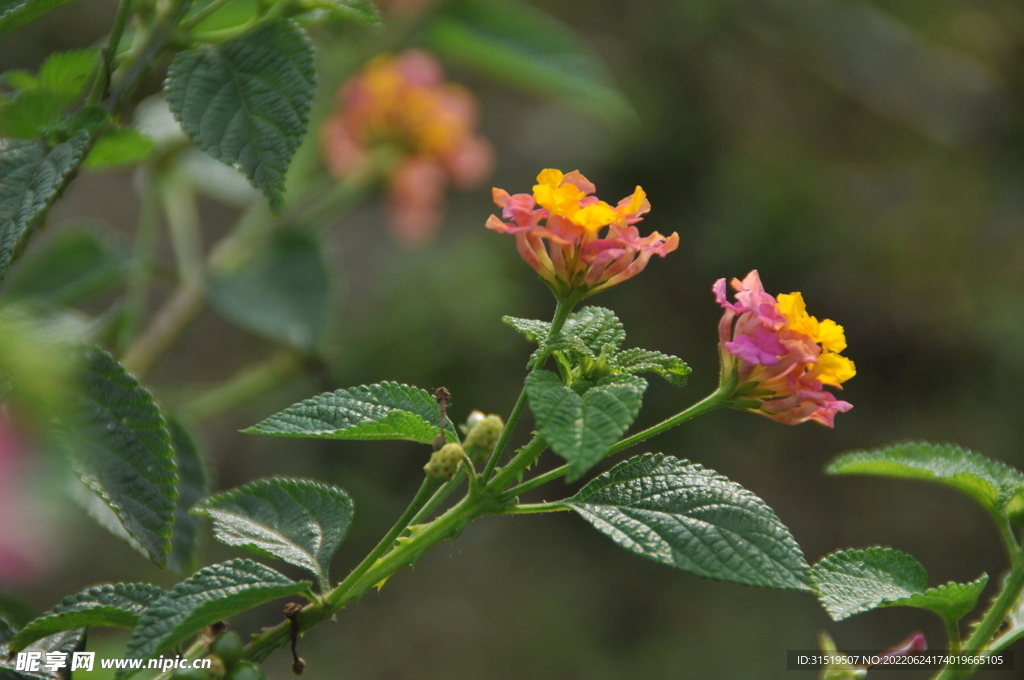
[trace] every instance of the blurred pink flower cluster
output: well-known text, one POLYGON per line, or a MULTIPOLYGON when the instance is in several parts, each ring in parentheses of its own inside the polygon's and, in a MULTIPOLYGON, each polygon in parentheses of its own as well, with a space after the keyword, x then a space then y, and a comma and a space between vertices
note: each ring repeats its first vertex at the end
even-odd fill
POLYGON ((323 127, 321 133, 322 150, 328 170, 339 179, 365 172, 376 147, 384 144, 400 150, 401 159, 388 177, 388 198, 391 226, 398 237, 410 243, 424 242, 433 235, 441 222, 446 192, 451 184, 460 189, 468 189, 478 185, 491 173, 494 161, 493 147, 488 140, 476 134, 478 107, 474 96, 463 87, 446 81, 440 64, 433 56, 421 50, 411 50, 396 56, 382 55, 370 61, 361 72, 344 84, 338 93, 336 110, 323 127))

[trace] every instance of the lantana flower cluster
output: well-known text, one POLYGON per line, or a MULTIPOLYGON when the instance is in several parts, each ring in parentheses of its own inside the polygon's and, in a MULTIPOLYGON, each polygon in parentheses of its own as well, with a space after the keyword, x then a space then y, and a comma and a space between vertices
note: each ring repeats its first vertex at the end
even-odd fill
POLYGON ((502 218, 492 215, 486 222, 487 229, 514 235, 520 255, 560 297, 584 297, 615 285, 640 273, 654 254, 663 257, 678 248, 679 238, 675 232, 667 238, 656 232, 642 238, 636 225, 651 208, 645 193, 638 185, 633 193, 613 206, 597 198, 595 185, 577 171, 565 174, 555 169, 545 169, 538 176, 532 194, 511 194, 501 189, 493 189, 493 200, 502 210, 502 218))
POLYGON ((736 293, 734 302, 729 302, 726 293, 726 279, 719 279, 713 286, 713 294, 725 311, 719 325, 719 334, 724 380, 736 374, 738 399, 755 401, 756 405, 748 409, 784 423, 795 424, 811 420, 833 428, 835 413, 850 411, 852 404, 838 399, 824 388, 838 388, 856 374, 854 362, 840 354, 847 346, 843 327, 828 319, 821 321, 808 314, 801 293, 781 294, 776 298, 764 291, 758 272, 754 269, 743 280, 733 279, 731 284, 736 293))
POLYGON ((421 50, 411 50, 396 56, 382 55, 371 60, 361 72, 344 84, 338 93, 337 109, 325 124, 320 135, 327 169, 339 180, 366 171, 374 151, 383 145, 398 151, 400 160, 387 179, 391 227, 401 239, 415 243, 427 240, 434 234, 442 219, 445 194, 451 184, 463 190, 479 185, 491 172, 494 160, 493 148, 489 141, 475 133, 479 108, 472 94, 461 86, 446 81, 440 64, 433 56, 421 50))

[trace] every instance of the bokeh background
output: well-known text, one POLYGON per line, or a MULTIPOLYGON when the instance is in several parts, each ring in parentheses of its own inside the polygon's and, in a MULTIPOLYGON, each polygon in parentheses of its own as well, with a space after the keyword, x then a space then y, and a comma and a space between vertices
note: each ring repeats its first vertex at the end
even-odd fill
MULTIPOLYGON (((452 194, 442 227, 431 243, 411 248, 391 236, 378 193, 331 225, 328 238, 335 315, 324 360, 249 403, 204 422, 200 428, 219 489, 271 474, 314 477, 345 487, 356 500, 356 523, 334 561, 334 576, 343 576, 389 527, 419 485, 426 454, 415 445, 259 438, 238 431, 314 392, 387 379, 452 390, 458 420, 475 408, 504 415, 515 401, 531 348, 499 317, 549 318, 554 306, 548 290, 518 258, 511 238, 484 230, 492 185, 527 192, 540 168, 580 169, 611 202, 642 185, 654 206, 641 228, 680 235, 680 249, 632 280, 589 301, 615 310, 627 325, 627 344, 680 355, 694 368, 689 386, 680 389, 652 379, 636 428, 658 421, 712 391, 718 378, 712 281, 758 269, 770 292, 803 291, 812 313, 844 324, 858 372, 843 394, 856 407, 829 430, 810 423, 793 428, 740 412, 716 412, 658 438, 645 447, 704 463, 755 491, 786 521, 811 561, 839 548, 886 545, 911 553, 927 567, 932 584, 999 574, 1005 563, 997 535, 981 509, 951 490, 913 482, 824 476, 823 464, 840 452, 908 438, 952 442, 1024 466, 1024 294, 1024 8, 1013 0, 532 0, 590 41, 637 114, 623 126, 445 60, 448 77, 469 87, 481 102, 481 131, 497 149, 494 178, 477 190, 452 194)), ((903 608, 876 611, 833 624, 811 596, 704 581, 627 554, 570 513, 478 520, 454 543, 439 547, 301 641, 309 678, 750 679, 814 677, 785 670, 785 650, 815 648, 818 631, 829 630, 841 649, 885 648, 922 629, 933 647, 943 646, 941 624, 927 613, 903 608)), ((114 580, 176 582, 84 516, 66 497, 61 460, 39 453, 20 467, 38 500, 36 515, 17 524, 37 559, 31 571, 0 585, 42 611, 91 583, 114 580)), ((207 309, 148 378, 171 404, 271 354, 273 345, 207 309)), ((37 249, 69 227, 101 223, 131 241, 139 206, 133 169, 82 174, 54 209, 37 249)), ((0 40, 0 68, 34 68, 53 50, 89 46, 109 30, 116 2, 85 0, 0 40)), ((207 199, 201 205, 208 242, 225 232, 238 210, 207 199)), ((343 77, 346 48, 321 44, 325 83, 343 77)), ((281 618, 275 605, 237 620, 239 630, 250 633, 281 618)), ((89 646, 114 656, 127 635, 96 631, 89 646)), ((264 666, 272 679, 290 677, 287 655, 279 652, 264 666)), ((536 499, 554 500, 573 493, 559 482, 534 492, 536 499)), ((204 551, 207 564, 239 555, 211 542, 204 551)), ((527 417, 515 435, 520 443, 530 429, 527 417)), ((907 671, 870 677, 925 677, 907 671)))

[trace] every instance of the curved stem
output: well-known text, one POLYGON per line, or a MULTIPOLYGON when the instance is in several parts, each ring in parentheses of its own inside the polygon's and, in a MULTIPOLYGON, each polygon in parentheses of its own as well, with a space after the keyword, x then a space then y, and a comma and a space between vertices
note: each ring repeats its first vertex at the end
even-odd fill
MULTIPOLYGON (((528 401, 525 386, 520 394, 492 452, 488 459, 481 477, 484 480, 488 480, 493 472, 501 456, 522 411, 528 401)), ((577 302, 576 298, 558 298, 555 313, 551 323, 545 344, 554 339, 561 331, 570 313, 577 302)), ((530 365, 530 372, 537 370, 541 365, 546 357, 542 352, 530 365)))
POLYGON ((101 62, 87 98, 86 103, 92 105, 97 104, 107 91, 113 61, 116 55, 126 24, 131 12, 131 6, 132 0, 120 0, 113 27, 107 44, 103 51, 101 62))
MULTIPOLYGON (((728 404, 730 394, 728 389, 719 389, 683 411, 663 421, 619 442, 611 447, 604 453, 603 458, 609 456, 635 445, 697 416, 728 404)), ((519 495, 564 476, 568 470, 568 465, 563 465, 548 472, 533 478, 506 491, 500 495, 499 502, 505 503, 519 495)))
POLYGON ((204 20, 223 7, 234 0, 213 0, 208 4, 194 13, 194 14, 181 22, 180 26, 185 29, 190 30, 199 24, 204 20))
POLYGON ((504 508, 493 514, 530 514, 554 512, 566 511, 571 509, 561 502, 547 502, 549 503, 521 504, 504 508))

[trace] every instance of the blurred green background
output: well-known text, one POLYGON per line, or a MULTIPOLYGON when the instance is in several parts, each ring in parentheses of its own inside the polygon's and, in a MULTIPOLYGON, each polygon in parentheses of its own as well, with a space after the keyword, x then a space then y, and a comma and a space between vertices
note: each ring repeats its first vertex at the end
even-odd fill
MULTIPOLYGON (((810 423, 793 428, 740 412, 717 412, 654 440, 649 448, 704 463, 753 490, 789 525, 811 561, 838 548, 886 545, 914 554, 928 569, 932 584, 999 574, 1005 562, 997 535, 980 508, 951 490, 907 481, 824 477, 821 467, 836 453, 908 438, 955 442, 1023 467, 1024 297, 1024 7, 1012 0, 536 0, 532 3, 582 33, 601 56, 639 116, 631 126, 611 128, 596 117, 445 63, 449 78, 469 86, 482 102, 481 130, 497 147, 496 172, 487 187, 451 196, 445 223, 432 245, 405 247, 390 238, 377 196, 331 227, 329 249, 337 313, 325 362, 267 394, 201 426, 219 489, 271 474, 316 477, 346 488, 356 501, 356 522, 332 570, 340 577, 365 554, 405 506, 421 480, 424 450, 414 445, 269 439, 237 431, 317 391, 388 379, 453 391, 453 415, 461 421, 474 408, 506 415, 518 393, 530 347, 499 317, 551 318, 551 294, 516 254, 512 239, 483 229, 493 211, 489 186, 527 192, 540 168, 578 169, 594 181, 603 200, 616 201, 640 183, 653 205, 641 231, 680 232, 681 248, 634 279, 587 302, 613 308, 627 325, 627 344, 678 354, 694 368, 689 387, 679 389, 653 380, 635 430, 671 414, 713 390, 717 379, 715 279, 759 270, 769 292, 803 291, 812 313, 844 324, 858 373, 842 395, 856 406, 831 431, 810 423)), ((935 648, 944 640, 939 620, 920 610, 885 609, 833 624, 811 596, 704 581, 627 554, 570 513, 483 519, 427 557, 301 640, 307 677, 368 679, 677 678, 767 679, 814 676, 785 670, 785 650, 815 648, 817 631, 830 630, 840 649, 885 649, 920 628, 935 648)), ((91 583, 116 579, 176 582, 75 510, 57 483, 43 486, 50 567, 19 583, 3 584, 42 610, 91 583)), ((271 344, 207 310, 147 378, 168 400, 228 377, 272 351, 271 344)), ((106 223, 130 241, 139 207, 131 170, 81 174, 51 213, 48 229, 29 250, 82 223, 106 223)), ((88 46, 109 30, 116 2, 86 0, 0 40, 0 69, 34 68, 53 50, 88 46)), ((235 212, 212 201, 201 205, 210 241, 227 230, 235 212)), ((274 605, 236 622, 245 633, 281 619, 274 605)), ((114 655, 127 636, 97 631, 89 646, 114 655)), ((265 666, 271 678, 290 677, 288 654, 276 653, 265 666)), ((41 459, 33 467, 39 479, 60 479, 59 462, 41 459)), ((572 493, 560 481, 533 494, 552 501, 572 493)), ((209 544, 206 563, 239 555, 224 546, 209 544)), ((905 670, 871 678, 926 676, 905 670)), ((516 444, 527 437, 528 418, 516 434, 516 444)))

